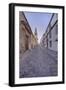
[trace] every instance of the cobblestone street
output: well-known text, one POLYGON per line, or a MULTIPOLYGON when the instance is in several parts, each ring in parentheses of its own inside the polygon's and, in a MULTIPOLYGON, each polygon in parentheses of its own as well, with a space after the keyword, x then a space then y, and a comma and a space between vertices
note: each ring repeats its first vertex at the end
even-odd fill
POLYGON ((37 46, 34 48, 30 50, 27 50, 21 58, 20 61, 20 78, 29 77, 42 77, 46 76, 44 77, 49 76, 57 76, 58 73, 57 68, 58 70, 57 64, 58 66, 57 57, 57 53, 54 51, 48 49, 40 46, 39 44, 38 46, 37 46))

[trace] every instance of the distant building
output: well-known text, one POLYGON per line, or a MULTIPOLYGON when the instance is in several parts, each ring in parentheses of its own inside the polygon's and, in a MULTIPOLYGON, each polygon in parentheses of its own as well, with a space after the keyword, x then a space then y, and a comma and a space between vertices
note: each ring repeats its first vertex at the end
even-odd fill
POLYGON ((50 21, 47 27, 46 31, 43 35, 41 39, 41 45, 49 49, 56 51, 58 50, 58 15, 55 13, 53 13, 50 21))
POLYGON ((19 12, 19 49, 20 55, 21 55, 27 50, 35 47, 38 43, 37 39, 34 35, 28 22, 25 16, 24 12, 19 12))
POLYGON ((37 40, 38 42, 38 39, 37 28, 35 28, 34 36, 35 36, 37 40))

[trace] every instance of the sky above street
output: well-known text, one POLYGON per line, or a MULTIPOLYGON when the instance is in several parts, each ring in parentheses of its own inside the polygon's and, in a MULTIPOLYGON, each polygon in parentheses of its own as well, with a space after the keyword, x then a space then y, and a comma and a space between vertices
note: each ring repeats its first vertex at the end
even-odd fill
POLYGON ((46 13, 42 12, 44 13, 36 12, 24 12, 25 15, 27 19, 33 33, 34 33, 35 29, 36 28, 37 28, 38 40, 39 43, 42 36, 45 32, 51 18, 52 14, 53 13, 46 13))

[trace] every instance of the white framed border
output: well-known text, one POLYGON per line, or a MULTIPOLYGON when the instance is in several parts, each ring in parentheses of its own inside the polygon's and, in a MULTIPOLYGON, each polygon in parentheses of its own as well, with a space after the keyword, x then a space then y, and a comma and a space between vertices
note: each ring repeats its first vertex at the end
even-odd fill
POLYGON ((15 9, 15 84, 20 84, 35 83, 40 83, 44 82, 42 83, 51 82, 55 82, 62 81, 62 9, 59 9, 57 8, 58 9, 52 8, 47 7, 49 8, 44 7, 46 8, 42 8, 38 7, 40 8, 34 7, 29 7, 25 6, 25 7, 20 6, 16 6, 15 9), (47 13, 45 12, 50 13, 58 13, 58 76, 52 77, 48 76, 50 77, 41 77, 37 78, 39 77, 35 78, 19 78, 19 11, 23 11, 36 12, 43 12, 47 13))

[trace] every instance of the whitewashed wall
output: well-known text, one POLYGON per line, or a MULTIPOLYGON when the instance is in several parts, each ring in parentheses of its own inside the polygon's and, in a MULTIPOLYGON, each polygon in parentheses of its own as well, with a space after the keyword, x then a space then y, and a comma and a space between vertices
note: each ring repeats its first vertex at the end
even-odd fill
POLYGON ((58 41, 56 41, 56 38, 58 40, 58 35, 57 37, 55 30, 56 32, 56 24, 51 31, 51 38, 49 38, 49 34, 48 37, 48 48, 52 50, 57 51, 58 47, 57 49, 58 45, 58 41), (50 39, 52 41, 52 47, 50 47, 50 43, 49 45, 50 39))
POLYGON ((53 27, 52 29, 50 30, 50 26, 48 26, 46 31, 43 37, 42 37, 43 42, 41 42, 42 43, 42 46, 47 47, 49 49, 56 51, 58 50, 58 41, 55 40, 58 40, 58 34, 56 34, 56 29, 58 30, 58 28, 56 28, 56 24, 58 25, 58 22, 56 22, 58 20, 58 14, 54 14, 53 18, 52 19, 50 23, 51 27, 53 27), (52 46, 50 47, 50 41, 52 42, 52 46), (47 38, 48 38, 48 46, 47 46, 47 38), (50 35, 50 31, 51 31, 51 38, 49 36, 50 35), (55 26, 53 27, 53 25, 55 26), (57 23, 55 24, 55 23, 57 23), (54 24, 55 24, 55 25, 54 24))

